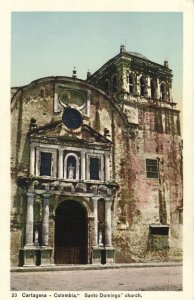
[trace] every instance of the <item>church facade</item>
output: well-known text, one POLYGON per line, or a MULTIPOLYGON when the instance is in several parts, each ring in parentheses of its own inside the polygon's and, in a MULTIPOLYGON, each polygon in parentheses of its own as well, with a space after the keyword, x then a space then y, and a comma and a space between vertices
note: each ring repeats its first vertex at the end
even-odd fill
POLYGON ((182 142, 180 134, 179 112, 176 108, 176 104, 172 99, 172 71, 165 60, 164 66, 153 62, 140 54, 126 51, 125 47, 121 46, 119 54, 112 58, 93 74, 88 72, 86 81, 78 79, 74 69, 72 77, 50 77, 38 79, 25 86, 12 89, 11 113, 12 117, 12 146, 11 169, 12 191, 11 218, 11 266, 37 266, 69 264, 96 264, 159 261, 167 261, 181 259, 182 251, 182 211, 183 207, 182 190, 182 142))

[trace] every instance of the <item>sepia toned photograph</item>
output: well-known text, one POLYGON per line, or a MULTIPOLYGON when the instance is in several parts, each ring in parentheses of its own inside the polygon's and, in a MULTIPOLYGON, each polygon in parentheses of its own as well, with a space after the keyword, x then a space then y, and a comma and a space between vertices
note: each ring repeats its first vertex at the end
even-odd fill
POLYGON ((65 290, 111 290, 182 290, 182 236, 183 212, 182 167, 183 163, 181 127, 183 46, 183 13, 157 13, 115 12, 111 13, 73 12, 14 12, 11 17, 12 27, 11 58, 12 97, 11 102, 11 188, 12 196, 11 219, 11 290, 63 290, 63 282, 56 279, 64 274, 65 290), (134 278, 136 283, 129 281, 132 272, 143 278, 141 283, 134 278), (102 287, 97 280, 99 273, 99 278, 105 277, 102 287), (29 274, 32 280, 26 285, 26 278, 29 274), (87 280, 79 281, 80 275, 87 280), (106 282, 111 273, 112 280, 106 282), (148 272, 149 280, 144 280, 148 272))
POLYGON ((86 0, 74 3, 68 0, 52 1, 33 0, 9 2, 2 0, 0 15, 0 42, 1 46, 0 67, 0 133, 1 139, 0 172, 0 235, 1 239, 0 258, 0 299, 69 298, 84 299, 88 298, 121 299, 128 298, 192 300, 194 271, 193 264, 194 244, 193 233, 194 225, 193 196, 194 190, 193 181, 194 163, 193 159, 194 143, 192 134, 194 125, 193 50, 194 6, 192 0, 174 0, 170 2, 135 0, 121 0, 118 4, 110 0, 90 2, 86 0))

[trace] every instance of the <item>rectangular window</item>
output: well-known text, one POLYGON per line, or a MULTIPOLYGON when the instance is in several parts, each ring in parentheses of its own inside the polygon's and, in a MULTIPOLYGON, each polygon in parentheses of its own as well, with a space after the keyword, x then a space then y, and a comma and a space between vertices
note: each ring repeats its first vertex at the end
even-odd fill
POLYGON ((100 162, 99 158, 90 157, 90 179, 93 180, 98 180, 101 178, 99 178, 100 162))
POLYGON ((40 176, 51 176, 51 164, 52 154, 50 153, 45 152, 41 152, 40 155, 40 176))
POLYGON ((153 235, 168 235, 169 233, 169 226, 150 226, 150 233, 153 235))
POLYGON ((164 250, 169 248, 169 240, 168 242, 169 234, 169 226, 167 225, 150 225, 149 232, 150 230, 149 239, 150 250, 155 251, 160 250, 164 250))
POLYGON ((154 159, 146 159, 146 168, 147 178, 158 178, 158 160, 154 159))

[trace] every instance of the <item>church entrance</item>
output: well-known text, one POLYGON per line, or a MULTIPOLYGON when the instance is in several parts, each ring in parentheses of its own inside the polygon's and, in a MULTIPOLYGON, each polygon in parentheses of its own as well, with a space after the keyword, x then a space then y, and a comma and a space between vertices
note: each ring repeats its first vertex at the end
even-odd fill
POLYGON ((66 200, 59 204, 56 210, 55 225, 55 264, 87 264, 87 216, 86 209, 78 202, 71 200, 66 200))

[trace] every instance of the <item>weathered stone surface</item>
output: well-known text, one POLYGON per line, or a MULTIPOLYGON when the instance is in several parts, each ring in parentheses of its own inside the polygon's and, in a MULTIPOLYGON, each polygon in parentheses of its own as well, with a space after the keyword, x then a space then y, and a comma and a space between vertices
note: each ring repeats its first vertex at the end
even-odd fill
MULTIPOLYGON (((50 77, 34 81, 27 86, 18 89, 12 98, 12 162, 11 166, 12 176, 12 225, 14 229, 13 233, 11 251, 13 265, 17 265, 21 238, 24 247, 25 243, 26 193, 34 179, 38 182, 33 188, 40 198, 39 205, 35 214, 35 225, 41 226, 42 193, 47 189, 51 192, 49 207, 49 245, 53 250, 52 257, 54 261, 55 235, 55 211, 59 203, 67 199, 73 199, 83 205, 87 211, 87 251, 88 263, 92 260, 91 256, 94 232, 93 205, 90 197, 99 196, 99 199, 113 195, 111 211, 112 215, 112 244, 115 250, 115 261, 122 262, 176 259, 181 254, 182 244, 182 226, 179 216, 179 210, 182 206, 182 141, 180 136, 179 113, 172 102, 171 95, 171 70, 125 53, 116 57, 114 62, 106 64, 89 78, 89 82, 73 78, 63 77, 50 77), (86 176, 84 180, 73 181, 58 177, 59 151, 57 147, 64 147, 62 159, 69 153, 73 152, 78 158, 80 171, 84 160, 89 160, 88 151, 101 158, 101 174, 107 171, 103 158, 105 154, 110 156, 109 166, 110 182, 105 182, 105 176, 98 181, 88 181, 89 171, 89 164, 85 165, 82 176, 86 176), (58 85, 77 92, 72 95, 78 95, 78 91, 85 96, 85 109, 76 97, 75 104, 71 98, 70 106, 80 111, 83 117, 82 126, 75 130, 68 129, 62 122, 63 111, 67 104, 59 104, 60 100, 56 94, 58 90, 58 85), (30 149, 34 144, 37 151, 42 146, 52 149, 55 161, 52 168, 55 168, 54 175, 43 179, 36 171, 40 164, 38 160, 34 169, 35 174, 30 174, 30 149), (168 240, 169 249, 165 249, 159 236, 150 240, 149 229, 150 224, 166 224, 170 225, 168 240), (146 172, 146 159, 156 160, 158 164, 158 178, 148 178, 146 172), (169 87, 168 97, 163 101, 159 95, 159 86, 164 80, 169 87), (151 98, 150 80, 157 77, 157 98, 151 98), (134 94, 129 94, 129 75, 131 71, 136 76, 134 94), (140 96, 140 82, 141 74, 145 75, 147 81, 146 92, 144 96, 140 96), (30 132, 31 119, 36 119, 35 125, 30 132), (104 91, 106 79, 108 83, 107 95, 104 91), (150 242, 157 251, 150 251, 150 242), (123 54, 126 59, 125 63, 121 64, 123 54), (116 80, 117 86, 114 90, 113 81, 116 80), (108 137, 104 137, 104 131, 108 132, 108 137), (40 214, 40 220, 36 220, 40 214)), ((64 166, 61 170, 64 177, 64 166)))

